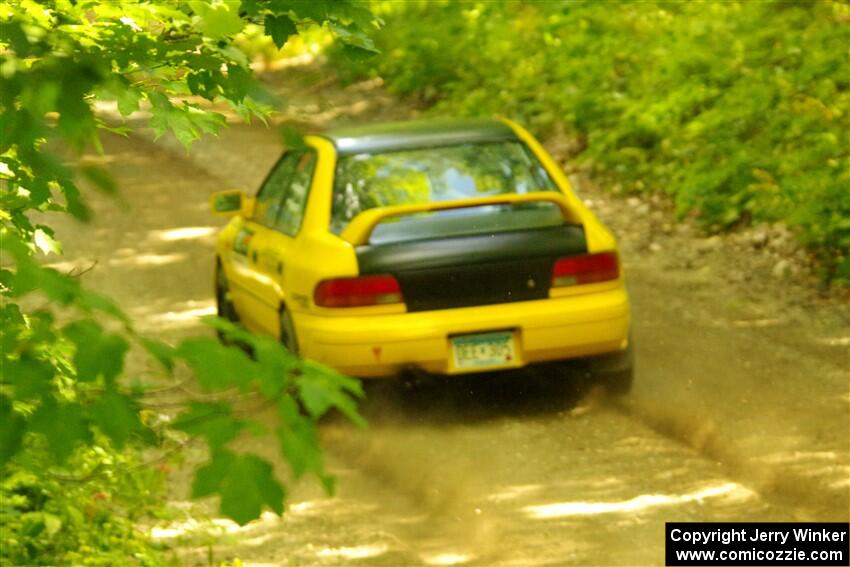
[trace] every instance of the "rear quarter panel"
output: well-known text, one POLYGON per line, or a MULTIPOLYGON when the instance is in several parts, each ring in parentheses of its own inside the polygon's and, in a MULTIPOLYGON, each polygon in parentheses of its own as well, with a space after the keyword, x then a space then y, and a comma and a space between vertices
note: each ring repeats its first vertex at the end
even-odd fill
POLYGON ((616 240, 611 232, 599 221, 595 215, 574 193, 570 182, 562 169, 535 138, 523 128, 514 122, 507 119, 501 119, 512 128, 517 135, 531 150, 543 165, 547 172, 570 203, 571 208, 581 217, 584 226, 589 252, 616 251, 617 247, 616 240))

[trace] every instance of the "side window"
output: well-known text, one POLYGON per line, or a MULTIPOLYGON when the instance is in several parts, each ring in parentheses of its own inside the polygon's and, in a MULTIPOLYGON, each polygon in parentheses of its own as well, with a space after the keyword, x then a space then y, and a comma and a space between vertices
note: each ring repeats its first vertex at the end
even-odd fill
POLYGON ((285 192, 282 205, 276 225, 277 230, 294 237, 301 227, 305 207, 312 180, 316 162, 316 156, 315 152, 310 151, 293 154, 297 157, 291 179, 285 192))
POLYGON ((283 156, 276 164, 258 192, 253 218, 257 222, 271 228, 275 227, 275 224, 283 205, 285 192, 289 181, 301 155, 291 151, 283 156))

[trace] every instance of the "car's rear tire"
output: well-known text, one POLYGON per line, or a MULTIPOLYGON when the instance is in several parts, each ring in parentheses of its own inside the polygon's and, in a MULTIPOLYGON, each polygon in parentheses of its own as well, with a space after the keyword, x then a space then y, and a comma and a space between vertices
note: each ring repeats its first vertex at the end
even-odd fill
POLYGON ((633 342, 630 338, 627 348, 622 351, 599 356, 589 359, 589 370, 593 383, 603 388, 606 394, 612 397, 621 397, 626 395, 631 391, 634 380, 634 359, 633 342))
MULTIPOLYGON (((218 316, 231 322, 236 323, 240 321, 230 296, 229 285, 223 268, 218 261, 216 265, 215 286, 216 310, 218 316)), ((220 330, 215 332, 222 343, 229 344, 230 342, 220 330)))
POLYGON ((299 353, 299 348, 295 326, 289 311, 288 311, 285 306, 280 309, 280 340, 287 349, 293 354, 298 355, 299 353))
POLYGON ((634 370, 633 367, 620 372, 606 374, 597 378, 598 383, 602 386, 606 394, 612 397, 621 397, 629 394, 632 388, 634 379, 634 370))

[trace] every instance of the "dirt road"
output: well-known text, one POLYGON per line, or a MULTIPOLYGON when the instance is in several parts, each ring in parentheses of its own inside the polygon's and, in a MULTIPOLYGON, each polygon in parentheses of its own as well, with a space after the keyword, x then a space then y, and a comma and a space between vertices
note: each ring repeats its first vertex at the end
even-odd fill
MULTIPOLYGON (((633 396, 619 404, 604 404, 570 387, 569 377, 545 367, 510 374, 435 380, 411 389, 394 382, 371 383, 363 409, 371 427, 363 432, 332 418, 322 427, 331 471, 338 476, 338 496, 328 499, 311 480, 295 486, 284 518, 269 515, 241 529, 225 522, 204 525, 209 539, 186 536, 190 524, 160 527, 153 534, 164 542, 179 542, 180 557, 189 565, 240 558, 245 565, 626 565, 663 564, 664 521, 848 520, 850 433, 850 315, 846 306, 808 296, 760 271, 758 260, 738 253, 731 242, 696 238, 688 228, 663 227, 667 214, 642 201, 609 198, 584 182, 578 190, 620 237, 634 311, 638 372, 633 396)), ((63 269, 94 267, 82 276, 87 285, 110 294, 126 307, 140 328, 167 340, 202 331, 196 317, 214 312, 211 282, 213 234, 220 222, 207 214, 207 196, 213 191, 236 186, 252 190, 279 152, 276 133, 261 126, 234 126, 219 139, 200 142, 189 157, 167 140, 155 145, 139 137, 106 139, 106 156, 88 158, 108 165, 120 183, 122 204, 93 195, 96 219, 92 226, 63 225, 58 232, 66 247, 63 269)), ((302 82, 280 88, 291 101, 282 118, 322 126, 335 121, 359 121, 410 115, 372 83, 345 89, 331 85, 308 87, 302 82)))

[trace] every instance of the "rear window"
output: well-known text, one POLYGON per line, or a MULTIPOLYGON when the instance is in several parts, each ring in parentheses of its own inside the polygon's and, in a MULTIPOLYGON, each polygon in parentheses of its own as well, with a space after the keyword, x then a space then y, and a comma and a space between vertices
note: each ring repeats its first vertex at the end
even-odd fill
MULTIPOLYGON (((364 153, 341 157, 337 165, 333 197, 331 230, 340 233, 350 221, 361 212, 378 207, 424 203, 480 197, 557 190, 542 166, 521 142, 494 142, 466 144, 372 154, 364 153)), ((482 207, 474 209, 462 209, 400 218, 413 222, 407 228, 412 229, 418 218, 470 216, 488 215, 505 207, 482 207)), ((414 231, 417 237, 427 237, 432 230, 442 233, 448 228, 445 224, 428 222, 426 229, 414 231)), ((392 227, 389 232, 398 233, 392 240, 398 240, 407 230, 401 227, 392 227)), ((373 235, 379 238, 382 232, 380 225, 373 235)), ((541 203, 546 209, 552 207, 541 203)))

